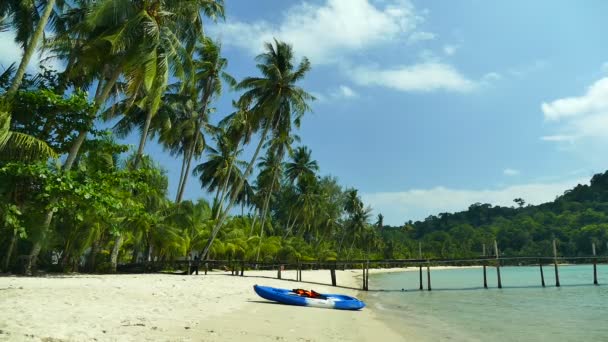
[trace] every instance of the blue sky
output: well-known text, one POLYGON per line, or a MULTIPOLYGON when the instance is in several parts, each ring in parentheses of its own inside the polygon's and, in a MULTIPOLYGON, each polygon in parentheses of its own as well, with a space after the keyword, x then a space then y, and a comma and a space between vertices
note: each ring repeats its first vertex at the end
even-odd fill
MULTIPOLYGON (((395 225, 442 212, 466 209, 474 201, 510 206, 516 196, 534 204, 551 200, 575 184, 587 181, 593 173, 602 172, 608 167, 604 151, 608 143, 608 46, 605 42, 607 1, 496 1, 467 0, 434 2, 409 0, 313 0, 309 1, 243 0, 226 0, 227 21, 206 26, 207 33, 222 41, 224 52, 229 61, 229 72, 238 78, 257 74, 253 57, 261 51, 263 42, 275 37, 292 43, 298 56, 307 56, 314 67, 302 86, 319 98, 312 105, 314 111, 306 115, 299 133, 304 144, 310 147, 324 174, 337 176, 341 184, 359 189, 365 202, 384 214, 386 223, 395 225)), ((170 171, 172 194, 177 184, 180 162, 168 156, 153 142, 145 148, 170 171)), ((19 58, 19 50, 10 46, 10 34, 1 34, 0 64, 19 58)), ((218 117, 231 111, 230 102, 237 94, 227 92, 216 104, 218 117)), ((187 199, 204 196, 195 179, 191 178, 186 194, 187 199)), ((125 141, 136 145, 136 136, 125 141)))

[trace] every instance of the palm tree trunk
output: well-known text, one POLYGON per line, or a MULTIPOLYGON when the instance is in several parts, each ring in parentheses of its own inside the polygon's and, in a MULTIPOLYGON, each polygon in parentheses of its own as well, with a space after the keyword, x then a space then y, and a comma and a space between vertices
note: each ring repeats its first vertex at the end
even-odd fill
POLYGON ((175 201, 177 205, 178 203, 178 196, 183 183, 184 174, 185 170, 186 163, 187 161, 187 157, 186 153, 184 153, 182 163, 180 174, 180 180, 179 178, 178 188, 176 196, 176 200, 175 201))
POLYGON ((8 248, 6 254, 3 267, 4 272, 8 272, 9 267, 13 249, 17 239, 17 230, 14 230, 13 236, 12 237, 8 248))
POLYGON ((100 241, 99 241, 101 237, 99 238, 94 240, 91 249, 88 260, 88 264, 87 268, 89 272, 93 273, 95 271, 96 265, 96 256, 99 250, 100 241))
POLYGON ((152 112, 148 111, 146 116, 146 120, 144 126, 140 139, 138 150, 135 158, 134 165, 134 169, 137 169, 142 158, 150 127, 152 118, 152 112))
POLYGON ((26 69, 37 46, 42 37, 49 18, 55 4, 56 0, 48 0, 45 7, 42 15, 37 25, 34 33, 27 47, 21 60, 17 71, 10 88, 7 93, 8 96, 12 96, 18 89, 22 82, 26 69))
POLYGON ((111 254, 110 258, 111 268, 111 272, 115 274, 117 267, 118 255, 123 242, 123 238, 122 234, 120 234, 116 236, 114 245, 111 254))
POLYGON ((185 188, 190 172, 191 162, 193 158, 194 154, 196 150, 196 146, 198 142, 198 134, 196 134, 195 140, 190 152, 188 155, 185 173, 183 178, 181 187, 179 191, 176 199, 176 203, 180 203, 182 199, 185 188))
POLYGON ((255 224, 257 220, 258 216, 261 216, 261 212, 260 215, 257 215, 254 211, 254 216, 250 230, 248 237, 252 237, 251 236, 253 233, 253 229, 254 231, 255 224))
POLYGON ((284 237, 282 238, 284 239, 288 237, 289 233, 291 233, 291 232, 295 226, 298 218, 299 218, 300 213, 297 213, 295 217, 294 216, 294 221, 292 223, 291 227, 288 227, 288 230, 286 232, 284 237))
MULTIPOLYGON (((248 166, 243 175, 243 178, 239 181, 235 190, 231 195, 229 203, 226 209, 220 216, 216 222, 212 230, 212 233, 207 244, 204 249, 202 253, 201 259, 204 259, 207 255, 214 240, 222 225, 227 217, 230 210, 234 204, 236 200, 238 194, 242 188, 245 181, 253 170, 253 167, 261 149, 265 141, 271 126, 267 124, 261 136, 260 140, 252 158, 248 166)), ((234 149, 238 149, 238 145, 234 149)))
POLYGON ((225 197, 226 192, 230 177, 231 177, 233 167, 234 163, 232 159, 230 162, 229 170, 227 175, 222 186, 221 192, 221 196, 218 203, 218 211, 217 211, 215 216, 215 220, 217 220, 221 211, 225 197))
POLYGON ((268 209, 270 198, 270 191, 266 198, 262 212, 261 221, 261 228, 260 237, 256 254, 256 258, 255 261, 257 262, 259 258, 260 251, 264 232, 264 226, 266 222, 267 211, 268 209))
MULTIPOLYGON (((263 213, 262 217, 262 221, 260 237, 258 248, 256 255, 256 262, 258 261, 263 237, 264 230, 264 226, 265 224, 269 206, 270 199, 272 194, 277 177, 279 167, 276 167, 273 173, 273 177, 270 188, 267 195, 264 205, 263 213)), ((279 163, 281 162, 283 157, 282 152, 279 158, 279 163)))
MULTIPOLYGON (((63 168, 64 172, 70 170, 87 135, 88 129, 79 132, 79 135, 71 147, 67 158, 63 168)), ((121 68, 117 67, 109 80, 104 84, 104 88, 99 97, 95 99, 96 106, 95 104, 94 112, 96 113, 97 111, 109 96, 111 90, 121 73, 121 68)), ((33 245, 25 268, 25 272, 28 276, 32 274, 32 266, 37 263, 37 258, 41 250, 42 246, 40 241, 36 241, 33 245)), ((49 228, 54 214, 53 210, 48 210, 45 215, 45 219, 40 229, 41 233, 41 238, 43 239, 49 228)), ((52 206, 59 200, 54 198, 49 205, 52 206)))
POLYGON ((208 82, 207 86, 205 90, 201 99, 202 105, 201 112, 198 117, 196 121, 194 142, 193 143, 188 156, 188 160, 186 169, 180 190, 178 192, 176 203, 180 203, 182 199, 186 184, 188 179, 191 162, 195 154, 199 139, 201 126, 201 120, 205 115, 209 101, 211 97, 211 89, 213 89, 213 82, 208 82))

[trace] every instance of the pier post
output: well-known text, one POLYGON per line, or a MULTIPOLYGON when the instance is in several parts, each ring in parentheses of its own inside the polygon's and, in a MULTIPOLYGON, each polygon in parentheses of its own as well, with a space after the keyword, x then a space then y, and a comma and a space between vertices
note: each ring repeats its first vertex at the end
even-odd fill
POLYGON ((593 279, 594 285, 598 285, 597 276, 597 267, 596 250, 595 243, 592 243, 592 251, 594 259, 593 260, 593 279))
POLYGON ((369 266, 370 264, 369 260, 367 260, 366 265, 366 285, 365 283, 366 289, 364 290, 368 291, 369 289, 369 266))
POLYGON ((430 291, 432 290, 431 285, 431 280, 430 267, 430 263, 427 259, 427 290, 430 291))
POLYGON ((497 265, 496 266, 497 272, 497 276, 498 288, 502 288, 501 278, 500 271, 500 264, 499 253, 496 240, 494 240, 494 248, 496 257, 496 261, 497 265))
POLYGON ((209 267, 208 262, 205 262, 205 265, 204 274, 207 275, 208 269, 209 267))
MULTIPOLYGON (((488 288, 487 283, 486 265, 486 261, 483 261, 483 276, 484 282, 483 280, 484 288, 486 289, 488 288)), ((483 247, 483 256, 485 259, 486 253, 486 246, 484 242, 483 247)))
POLYGON ((336 272, 335 274, 336 267, 335 263, 333 263, 330 269, 331 280, 332 286, 336 286, 336 272))
POLYGON ((281 273, 282 269, 281 271, 282 266, 280 263, 278 266, 277 275, 277 279, 281 279, 281 273))
MULTIPOLYGON (((423 290, 423 283, 422 268, 422 264, 420 264, 419 267, 419 290, 423 290)), ((419 241, 419 258, 421 261, 422 257, 421 248, 421 244, 419 241)))
POLYGON ((365 264, 362 264, 363 275, 362 282, 363 282, 362 286, 362 290, 366 291, 366 275, 367 277, 366 271, 365 264))
POLYGON ((541 283, 542 287, 545 287, 544 273, 543 272, 542 259, 539 259, 539 264, 541 279, 541 283))
POLYGON ((244 276, 245 262, 243 259, 241 262, 241 267, 240 276, 244 276))
POLYGON ((556 287, 560 287, 559 274, 558 269, 557 256, 556 239, 553 239, 553 249, 554 259, 555 277, 555 285, 556 287))

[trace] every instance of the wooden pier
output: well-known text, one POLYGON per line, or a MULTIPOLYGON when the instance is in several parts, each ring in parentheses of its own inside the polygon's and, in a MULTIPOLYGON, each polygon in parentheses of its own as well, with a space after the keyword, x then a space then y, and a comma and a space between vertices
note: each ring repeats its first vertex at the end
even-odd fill
MULTIPOLYGON (((479 266, 482 271, 480 278, 480 286, 488 290, 488 280, 487 267, 496 267, 497 288, 502 289, 501 266, 534 266, 538 265, 540 278, 539 286, 546 287, 543 265, 553 263, 555 275, 555 286, 560 288, 559 270, 560 264, 570 263, 579 264, 593 264, 593 273, 589 275, 590 285, 598 285, 597 268, 598 263, 608 263, 608 256, 597 256, 594 242, 592 246, 592 255, 567 257, 558 255, 557 242, 553 240, 553 256, 507 257, 501 256, 498 244, 494 240, 494 256, 486 255, 485 243, 483 247, 483 255, 477 258, 447 259, 423 259, 422 246, 419 246, 419 259, 365 260, 298 261, 294 262, 254 262, 243 260, 208 260, 201 263, 205 275, 212 269, 229 271, 233 276, 245 276, 247 269, 264 270, 276 270, 276 279, 282 279, 290 281, 306 282, 303 276, 306 270, 328 270, 328 285, 339 286, 336 275, 336 270, 353 269, 360 269, 362 273, 360 290, 369 291, 369 268, 395 268, 418 267, 419 275, 419 290, 424 290, 423 275, 423 268, 426 267, 426 290, 431 292, 431 266, 479 266), (283 272, 288 270, 297 272, 295 278, 284 278, 283 272)), ((191 261, 185 260, 171 261, 171 268, 189 269, 191 261)), ((150 267, 150 263, 143 264, 148 272, 153 272, 162 269, 163 265, 155 263, 157 267, 150 267)), ((140 265, 129 264, 131 265, 122 265, 123 271, 130 272, 124 268, 140 265)))

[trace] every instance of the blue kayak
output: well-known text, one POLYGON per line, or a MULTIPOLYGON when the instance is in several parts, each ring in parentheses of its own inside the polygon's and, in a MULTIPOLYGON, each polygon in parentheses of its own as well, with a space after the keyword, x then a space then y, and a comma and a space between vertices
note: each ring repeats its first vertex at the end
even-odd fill
POLYGON ((365 307, 365 303, 354 297, 337 294, 321 294, 316 298, 312 298, 300 295, 291 290, 264 286, 254 285, 254 291, 261 297, 268 300, 290 305, 305 306, 343 310, 359 310, 365 307))

